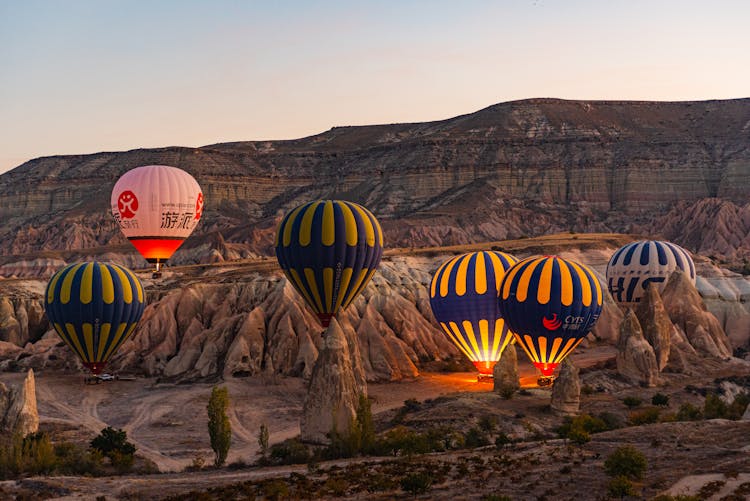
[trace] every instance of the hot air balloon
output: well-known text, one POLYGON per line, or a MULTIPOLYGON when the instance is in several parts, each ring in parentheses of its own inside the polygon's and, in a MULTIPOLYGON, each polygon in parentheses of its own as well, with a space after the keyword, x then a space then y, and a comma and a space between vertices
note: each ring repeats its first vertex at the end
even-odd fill
POLYGON ((334 200, 317 200, 297 207, 284 217, 278 229, 275 248, 278 261, 289 281, 317 314, 323 326, 327 327, 330 321, 341 309, 346 308, 371 279, 380 261, 383 248, 382 230, 377 220, 369 210, 353 202, 334 200))
POLYGON ((694 285, 696 280, 696 272, 694 263, 687 251, 678 245, 669 242, 645 240, 627 244, 616 251, 611 258, 607 266, 606 275, 609 291, 617 303, 628 304, 639 303, 649 284, 655 283, 661 293, 665 285, 665 281, 671 273, 678 269, 682 270, 694 285))
POLYGON ((45 294, 45 308, 49 320, 60 337, 81 359, 84 365, 95 375, 100 373, 109 359, 123 342, 131 335, 145 308, 145 294, 141 283, 133 272, 122 266, 94 261, 72 264, 57 272, 48 283, 45 294))
POLYGON ((598 320, 602 307, 602 291, 600 283, 591 270, 585 266, 556 256, 530 257, 514 265, 506 274, 501 285, 500 310, 515 335, 517 341, 532 362, 541 372, 540 385, 551 384, 554 370, 561 361, 574 350, 598 320))
POLYGON ((430 304, 435 317, 448 337, 474 364, 480 374, 479 378, 490 377, 505 348, 513 338, 513 334, 500 313, 498 299, 500 284, 507 270, 518 261, 515 257, 501 252, 491 251, 482 251, 463 254, 447 261, 440 266, 433 277, 430 288, 430 304))
POLYGON ((148 262, 156 265, 156 276, 158 276, 161 264, 170 258, 187 237, 192 233, 202 215, 204 203, 202 191, 195 179, 188 173, 178 168, 161 165, 149 165, 132 169, 119 178, 113 189, 111 197, 111 210, 123 233, 139 252, 148 262))

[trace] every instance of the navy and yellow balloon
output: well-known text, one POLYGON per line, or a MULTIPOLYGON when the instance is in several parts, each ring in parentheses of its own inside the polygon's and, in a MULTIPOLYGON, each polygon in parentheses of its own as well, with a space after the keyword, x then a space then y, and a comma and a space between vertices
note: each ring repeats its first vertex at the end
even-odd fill
POLYGON ((492 374, 494 366, 501 357, 503 351, 513 338, 513 334, 500 313, 498 298, 501 282, 507 270, 518 261, 515 257, 501 252, 491 251, 483 251, 463 254, 447 261, 440 266, 433 277, 430 288, 430 303, 434 316, 447 336, 474 364, 480 374, 492 374))
POLYGON ((45 292, 45 307, 48 318, 59 336, 81 359, 84 365, 94 374, 99 374, 120 345, 131 335, 143 313, 146 304, 143 286, 133 272, 122 266, 94 261, 72 264, 59 271, 50 279, 45 292))
POLYGON ((278 261, 287 278, 321 320, 322 326, 327 327, 332 317, 348 306, 365 287, 373 276, 381 259, 383 248, 383 237, 380 225, 371 212, 363 206, 352 202, 336 200, 318 200, 301 205, 294 209, 283 218, 278 229, 275 248, 278 261))
POLYGON ((500 310, 514 333, 518 343, 545 378, 550 378, 558 364, 577 347, 599 318, 602 307, 602 288, 594 273, 584 265, 555 256, 544 256, 527 258, 514 265, 506 274, 501 286, 500 310))

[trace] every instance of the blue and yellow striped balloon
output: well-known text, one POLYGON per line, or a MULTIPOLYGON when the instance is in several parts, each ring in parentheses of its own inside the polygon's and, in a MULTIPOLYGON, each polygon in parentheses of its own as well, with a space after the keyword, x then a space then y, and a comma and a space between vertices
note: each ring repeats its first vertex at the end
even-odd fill
POLYGON ((145 294, 141 283, 133 272, 122 266, 94 261, 72 264, 59 271, 50 279, 45 292, 45 307, 48 319, 60 337, 83 360, 83 365, 96 374, 100 373, 109 359, 117 349, 132 333, 145 308, 145 294))
POLYGON ((472 361, 479 372, 483 374, 492 374, 495 365, 513 336, 499 310, 498 299, 501 282, 507 270, 518 261, 515 257, 501 252, 491 251, 482 251, 463 254, 447 261, 440 266, 433 277, 430 288, 430 302, 433 313, 445 333, 458 348, 472 361))
POLYGON ((278 229, 276 241, 276 254, 279 263, 289 281, 318 315, 323 326, 327 327, 332 317, 348 306, 370 281, 381 259, 383 248, 383 237, 380 224, 370 211, 358 204, 346 201, 332 200, 318 200, 297 207, 284 217, 278 229))
POLYGON ((551 376, 556 366, 570 353, 574 350, 598 320, 602 307, 602 289, 598 279, 587 266, 555 256, 527 258, 513 266, 507 273, 501 286, 500 305, 501 312, 515 334, 516 339, 533 363, 545 377, 551 376))

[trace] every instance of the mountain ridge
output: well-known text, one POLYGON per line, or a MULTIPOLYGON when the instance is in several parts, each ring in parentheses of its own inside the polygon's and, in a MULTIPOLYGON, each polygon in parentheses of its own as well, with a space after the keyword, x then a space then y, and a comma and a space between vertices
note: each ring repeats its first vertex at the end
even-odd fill
MULTIPOLYGON (((722 214, 742 220, 750 209, 750 99, 698 101, 583 101, 540 98, 494 104, 475 112, 433 122, 338 127, 300 139, 219 143, 196 148, 177 146, 38 158, 0 176, 0 236, 5 242, 0 257, 44 250, 92 249, 125 244, 109 214, 109 195, 116 178, 137 165, 163 163, 190 171, 202 186, 207 202, 205 216, 194 237, 197 247, 205 239, 246 247, 245 253, 272 254, 272 235, 278 218, 292 207, 314 198, 346 198, 366 205, 382 220, 389 244, 404 247, 463 244, 566 231, 606 231, 663 235, 689 246, 696 236, 681 234, 675 206, 690 213, 688 205, 716 199, 725 209, 692 211, 697 214, 722 214)), ((727 224, 721 224, 721 249, 711 249, 711 223, 702 224, 710 234, 694 248, 736 261, 750 256, 750 244, 727 224)), ((224 260, 232 257, 222 249, 217 250, 224 260)))

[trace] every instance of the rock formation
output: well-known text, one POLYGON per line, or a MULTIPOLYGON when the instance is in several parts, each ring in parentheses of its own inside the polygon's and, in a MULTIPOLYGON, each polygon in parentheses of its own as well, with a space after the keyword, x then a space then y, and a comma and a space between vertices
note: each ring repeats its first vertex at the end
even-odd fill
POLYGON ((39 425, 39 417, 37 407, 34 373, 30 368, 21 387, 8 389, 4 384, 0 382, 0 430, 4 433, 19 433, 23 436, 37 432, 39 425))
POLYGON ((658 380, 659 368, 653 349, 643 336, 642 329, 634 312, 629 308, 620 327, 620 337, 617 347, 616 363, 618 373, 633 384, 637 384, 648 387, 654 387, 658 380))
POLYGON ((645 338, 652 347, 655 355, 659 371, 663 370, 669 360, 670 354, 670 341, 674 327, 665 308, 655 284, 650 284, 635 311, 637 317, 645 338))
POLYGON ((328 434, 333 430, 344 435, 349 432, 351 424, 356 417, 356 410, 361 389, 357 383, 352 366, 347 339, 337 320, 333 318, 325 334, 323 347, 313 368, 307 395, 304 404, 300 427, 302 441, 323 444, 330 442, 328 434))
MULTIPOLYGON (((534 99, 497 104, 476 112, 437 122, 336 128, 318 135, 291 141, 238 142, 195 148, 172 147, 34 159, 0 176, 0 255, 8 256, 7 264, 17 261, 9 256, 52 250, 92 249, 108 245, 128 245, 107 212, 111 187, 118 177, 136 165, 169 164, 191 172, 203 188, 207 202, 202 222, 171 263, 212 262, 272 253, 275 228, 281 214, 300 203, 316 198, 343 196, 366 205, 381 219, 388 245, 402 247, 461 244, 567 231, 623 231, 666 232, 671 241, 736 260, 750 256, 747 200, 750 193, 746 128, 750 99, 696 102, 665 102, 569 101, 553 99, 534 99)), ((27 273, 13 265, 6 273, 27 273)))
POLYGON ((515 344, 510 344, 504 350, 500 359, 495 366, 493 370, 493 388, 495 392, 502 392, 509 387, 515 391, 520 389, 520 384, 518 372, 517 355, 515 344))
POLYGON ((579 412, 580 402, 580 393, 581 389, 579 377, 579 371, 572 361, 570 357, 564 359, 561 365, 559 374, 555 379, 552 389, 551 404, 552 411, 559 415, 574 415, 579 412))
POLYGON ((686 337, 689 342, 699 353, 725 359, 731 357, 732 350, 727 337, 717 319, 713 314, 708 311, 696 288, 692 285, 684 273, 677 271, 670 276, 661 295, 666 310, 672 322, 686 337))

